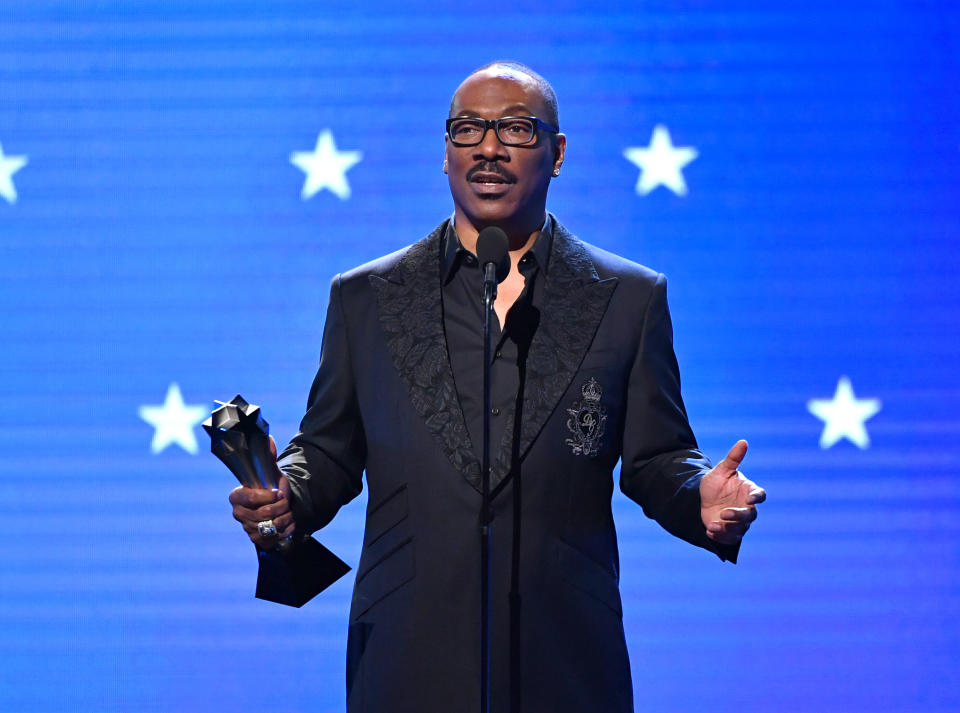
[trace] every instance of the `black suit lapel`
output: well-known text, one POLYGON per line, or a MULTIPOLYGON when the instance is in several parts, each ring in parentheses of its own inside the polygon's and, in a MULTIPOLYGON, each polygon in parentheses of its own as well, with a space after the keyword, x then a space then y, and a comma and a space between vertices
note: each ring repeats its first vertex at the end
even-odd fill
POLYGON ((480 464, 475 455, 460 406, 448 353, 444 330, 441 299, 440 268, 440 241, 447 227, 446 221, 426 238, 411 246, 388 277, 370 276, 369 280, 377 295, 380 322, 385 332, 395 367, 408 388, 413 406, 454 466, 473 487, 480 491, 480 464))
MULTIPOLYGON (((617 283, 616 278, 600 281, 588 254, 580 241, 554 220, 553 244, 548 270, 537 279, 546 278, 538 327, 531 344, 527 361, 517 458, 523 458, 568 388, 593 340, 617 283)), ((506 431, 496 463, 492 469, 491 482, 495 486, 509 474, 512 460, 513 430, 512 424, 506 431)))

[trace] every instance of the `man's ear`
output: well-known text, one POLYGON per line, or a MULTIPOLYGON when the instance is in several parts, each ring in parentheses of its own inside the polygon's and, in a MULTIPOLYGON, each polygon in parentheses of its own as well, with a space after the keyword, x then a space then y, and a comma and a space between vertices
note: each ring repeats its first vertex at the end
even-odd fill
POLYGON ((558 166, 562 164, 565 156, 566 140, 565 134, 557 133, 554 137, 554 165, 558 166))

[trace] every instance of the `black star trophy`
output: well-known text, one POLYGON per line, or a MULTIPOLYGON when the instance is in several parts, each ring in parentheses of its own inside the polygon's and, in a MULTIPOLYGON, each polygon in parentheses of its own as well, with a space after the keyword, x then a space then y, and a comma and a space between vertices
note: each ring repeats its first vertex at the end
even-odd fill
MULTIPOLYGON (((300 607, 349 571, 350 567, 312 537, 294 535, 279 542, 274 552, 257 551, 260 562, 256 593, 255 597, 296 607, 300 607)), ((211 450, 233 473, 242 485, 253 488, 278 489, 277 470, 270 448, 268 424, 261 415, 259 406, 249 404, 238 394, 229 402, 216 402, 220 405, 202 425, 211 438, 211 450)), ((271 520, 258 523, 261 535, 268 536, 277 532, 271 520)))

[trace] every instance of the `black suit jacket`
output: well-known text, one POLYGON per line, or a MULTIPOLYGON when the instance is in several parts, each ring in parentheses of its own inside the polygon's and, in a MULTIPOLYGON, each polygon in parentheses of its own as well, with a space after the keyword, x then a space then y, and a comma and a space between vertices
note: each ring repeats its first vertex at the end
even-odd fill
MULTIPOLYGON (((620 488, 671 533, 732 560, 738 548, 718 545, 706 537, 700 517, 699 480, 710 464, 698 450, 683 407, 663 275, 581 242, 556 222, 537 329, 527 357, 519 427, 508 428, 491 471, 496 495, 492 531, 493 711, 506 711, 511 688, 522 688, 523 713, 633 713, 632 694, 618 583, 619 560, 611 506, 613 469, 622 458, 620 488), (519 607, 507 607, 512 582, 519 607)), ((292 483, 295 520, 304 533, 323 527, 361 489, 364 470, 369 490, 366 525, 351 607, 347 663, 348 709, 351 713, 472 713, 479 709, 479 547, 480 467, 460 409, 444 336, 440 290, 440 244, 446 222, 421 242, 333 279, 320 363, 301 428, 281 456, 281 466, 292 483)))

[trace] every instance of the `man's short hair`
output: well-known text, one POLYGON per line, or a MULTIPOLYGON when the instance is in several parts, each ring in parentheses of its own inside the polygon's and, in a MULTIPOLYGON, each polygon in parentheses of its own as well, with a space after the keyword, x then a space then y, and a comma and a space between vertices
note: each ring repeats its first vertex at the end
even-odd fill
MULTIPOLYGON (((554 90, 548 81, 533 69, 522 63, 510 60, 497 60, 484 65, 473 71, 470 76, 494 67, 502 67, 516 73, 523 74, 531 78, 542 95, 546 106, 547 116, 540 118, 553 126, 559 131, 559 116, 557 99, 554 90)), ((449 116, 453 116, 454 101, 452 98, 450 107, 449 116)))

